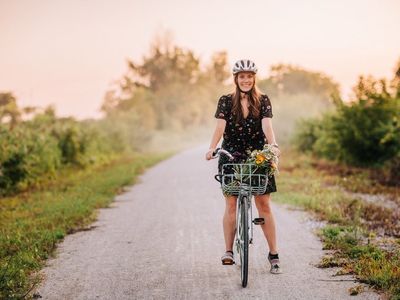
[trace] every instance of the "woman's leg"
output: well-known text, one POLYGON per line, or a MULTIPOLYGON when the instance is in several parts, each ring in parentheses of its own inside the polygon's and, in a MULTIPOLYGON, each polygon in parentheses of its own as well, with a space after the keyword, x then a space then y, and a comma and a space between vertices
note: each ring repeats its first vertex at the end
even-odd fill
POLYGON ((226 196, 225 199, 226 203, 225 212, 223 218, 223 227, 226 249, 226 251, 232 251, 235 233, 236 223, 236 201, 237 197, 235 196, 226 196))
POLYGON ((268 243, 270 254, 274 254, 278 253, 276 239, 276 234, 274 217, 271 210, 270 204, 271 198, 269 193, 265 195, 261 195, 255 196, 255 203, 259 213, 259 217, 264 218, 265 224, 261 226, 268 243))

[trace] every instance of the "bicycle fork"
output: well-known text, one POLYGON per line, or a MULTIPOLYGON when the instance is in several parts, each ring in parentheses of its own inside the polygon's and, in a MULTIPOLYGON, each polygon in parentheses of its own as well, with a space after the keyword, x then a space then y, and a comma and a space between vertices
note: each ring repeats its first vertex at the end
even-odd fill
POLYGON ((250 191, 244 188, 238 196, 237 209, 238 212, 239 210, 239 203, 240 199, 245 199, 244 202, 245 200, 247 204, 248 214, 248 222, 249 240, 249 244, 253 244, 253 224, 256 225, 261 225, 265 224, 265 222, 264 218, 254 218, 253 220, 252 205, 252 197, 253 197, 250 191))
POLYGON ((254 223, 252 211, 252 200, 251 202, 252 196, 251 191, 247 189, 243 189, 241 195, 239 195, 238 200, 242 199, 245 201, 246 201, 247 212, 248 218, 247 217, 248 223, 248 228, 249 244, 252 244, 253 240, 253 223, 254 223))

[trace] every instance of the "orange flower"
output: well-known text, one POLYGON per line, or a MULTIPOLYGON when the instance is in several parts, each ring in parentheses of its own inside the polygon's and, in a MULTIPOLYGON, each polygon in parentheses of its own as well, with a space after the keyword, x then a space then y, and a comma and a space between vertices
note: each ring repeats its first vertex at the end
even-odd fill
POLYGON ((260 153, 256 155, 256 158, 255 163, 258 165, 262 164, 266 159, 265 155, 262 153, 260 153))

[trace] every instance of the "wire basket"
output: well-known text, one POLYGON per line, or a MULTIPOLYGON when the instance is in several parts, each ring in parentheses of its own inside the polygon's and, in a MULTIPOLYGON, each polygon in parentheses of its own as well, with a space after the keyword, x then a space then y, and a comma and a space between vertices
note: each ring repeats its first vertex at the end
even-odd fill
POLYGON ((221 186, 224 193, 232 195, 238 195, 239 191, 244 188, 250 191, 252 195, 257 195, 264 194, 266 190, 268 182, 268 176, 257 167, 256 165, 252 164, 224 164, 222 167, 221 186))

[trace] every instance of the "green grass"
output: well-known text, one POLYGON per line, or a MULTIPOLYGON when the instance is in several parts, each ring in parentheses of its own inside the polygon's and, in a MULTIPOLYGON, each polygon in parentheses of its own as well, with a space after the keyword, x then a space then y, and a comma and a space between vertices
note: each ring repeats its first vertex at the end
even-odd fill
POLYGON ((392 299, 399 299, 400 293, 400 251, 396 250, 392 251, 385 251, 368 239, 366 244, 363 236, 362 229, 355 230, 355 227, 328 226, 322 230, 321 235, 325 249, 329 249, 340 250, 324 261, 323 267, 329 267, 327 260, 335 261, 337 265, 333 264, 330 266, 336 266, 343 267, 349 273, 355 274, 358 279, 362 282, 369 284, 377 289, 382 290, 391 295, 392 299))
POLYGON ((112 202, 115 195, 121 192, 123 186, 133 183, 138 175, 146 168, 169 156, 171 154, 161 154, 157 155, 135 155, 118 160, 103 166, 85 170, 77 170, 71 169, 63 173, 63 175, 48 188, 18 195, 13 197, 0 199, 0 299, 20 299, 37 283, 39 279, 35 272, 41 268, 44 262, 53 252, 58 242, 68 234, 83 229, 96 219, 97 208, 106 207, 112 202))
MULTIPOLYGON (((347 172, 345 181, 343 174, 331 163, 320 161, 310 156, 300 154, 293 151, 289 151, 282 156, 279 176, 277 180, 279 192, 274 195, 274 201, 301 207, 313 213, 315 217, 320 220, 328 221, 328 225, 320 231, 320 235, 326 249, 334 250, 333 254, 324 257, 320 264, 321 267, 333 267, 338 266, 343 267, 339 274, 353 274, 362 282, 367 283, 379 290, 388 294, 391 299, 400 299, 400 246, 398 216, 396 211, 381 207, 374 203, 368 203, 351 196, 351 192, 375 193, 379 191, 393 196, 393 189, 374 185, 366 175, 366 171, 360 170, 347 172), (391 235, 390 246, 386 242, 382 245, 387 238, 391 235), (382 232, 386 235, 380 238, 382 232)), ((354 293, 360 288, 354 288, 349 293, 354 293)))

